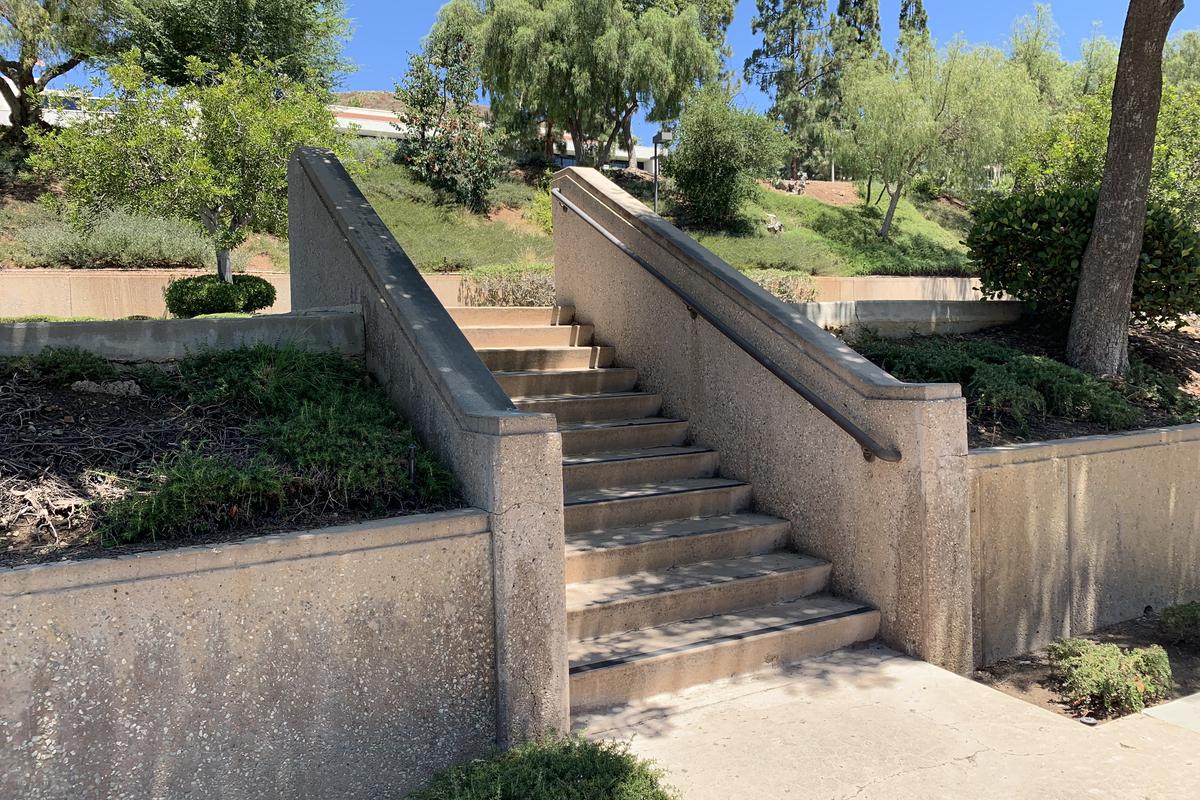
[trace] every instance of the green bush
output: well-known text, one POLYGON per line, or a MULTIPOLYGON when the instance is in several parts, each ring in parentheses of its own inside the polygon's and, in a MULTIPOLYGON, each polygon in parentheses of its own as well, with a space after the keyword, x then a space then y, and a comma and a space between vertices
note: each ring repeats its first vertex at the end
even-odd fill
POLYGON ((1140 418, 1140 413, 1113 384, 1046 357, 1030 355, 1015 349, 992 343, 939 337, 894 341, 865 337, 854 343, 860 353, 902 381, 960 383, 974 419, 991 418, 1005 421, 1022 433, 1026 431, 1031 418, 1049 414, 1070 419, 1093 422, 1111 429, 1127 428, 1140 418))
POLYGON ((677 800, 678 794, 663 783, 663 772, 652 764, 633 755, 626 745, 610 742, 593 742, 577 737, 562 737, 526 744, 509 751, 447 770, 436 776, 428 786, 410 795, 408 800, 677 800))
POLYGON ((237 313, 252 313, 273 305, 276 298, 276 292, 272 284, 259 276, 235 275, 233 284, 224 283, 216 274, 172 280, 164 292, 167 309, 177 317, 190 318, 202 315, 237 313))
POLYGON ((726 89, 713 87, 699 92, 685 107, 674 147, 664 163, 664 173, 672 182, 672 195, 684 219, 691 224, 704 227, 721 228, 731 225, 738 218, 743 204, 757 192, 757 180, 771 176, 783 159, 786 142, 774 123, 756 112, 735 108, 726 89))
MULTIPOLYGON (((995 197, 975 207, 975 221, 966 241, 973 259, 977 263, 985 295, 996 296, 1007 293, 1030 304, 1035 311, 1052 319, 1068 322, 1075 302, 1082 259, 1089 241, 1097 207, 1098 190, 1070 188, 1043 192, 1016 192, 995 197)), ((1157 325, 1174 325, 1187 315, 1200 312, 1200 232, 1181 216, 1158 206, 1152 206, 1148 214, 1141 261, 1135 280, 1132 302, 1132 320, 1157 325)))
POLYGON ((78 381, 91 381, 100 382, 113 380, 116 376, 116 371, 112 364, 96 355, 78 348, 46 348, 30 360, 31 366, 42 378, 57 386, 68 386, 78 381))
POLYGON ((24 267, 110 268, 204 268, 214 264, 212 242, 193 226, 180 221, 159 219, 122 213, 112 213, 83 224, 70 224, 59 220, 18 230, 17 234, 19 261, 24 267))
POLYGON ((526 212, 526 217, 548 235, 553 235, 553 223, 552 198, 550 192, 547 190, 538 192, 534 197, 532 203, 526 212))
POLYGON ((1085 639, 1066 639, 1053 644, 1047 649, 1051 664, 1061 685, 1064 698, 1073 707, 1099 707, 1109 714, 1137 713, 1144 709, 1147 703, 1168 696, 1174 682, 1167 652, 1157 644, 1146 648, 1125 650, 1114 644, 1101 644, 1085 639))
POLYGON ((464 275, 461 286, 463 302, 469 306, 505 306, 512 307, 535 306, 551 306, 555 304, 554 266, 547 264, 528 265, 499 265, 480 268, 464 275))
POLYGON ((1176 643, 1185 644, 1195 647, 1200 647, 1200 601, 1166 608, 1162 613, 1160 622, 1164 632, 1176 643))

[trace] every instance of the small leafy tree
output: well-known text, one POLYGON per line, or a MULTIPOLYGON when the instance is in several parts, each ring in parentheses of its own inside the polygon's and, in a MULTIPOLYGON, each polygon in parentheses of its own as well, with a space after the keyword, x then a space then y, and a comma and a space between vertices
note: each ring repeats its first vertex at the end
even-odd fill
POLYGON ((948 176, 968 188, 977 188, 987 167, 1003 162, 1010 149, 1037 118, 1030 110, 1038 108, 1036 91, 1023 70, 1007 62, 998 51, 987 48, 969 50, 960 42, 953 43, 944 53, 938 53, 928 39, 911 35, 904 40, 901 59, 895 62, 859 61, 847 71, 843 91, 851 126, 846 136, 851 161, 867 176, 880 179, 891 200, 878 235, 887 242, 898 203, 907 185, 921 171, 948 176))
POLYGON ((31 165, 40 176, 61 183, 65 208, 78 220, 112 209, 188 220, 202 227, 214 240, 219 277, 231 284, 230 252, 254 230, 285 234, 287 222, 287 161, 299 145, 332 147, 337 141, 332 118, 320 97, 279 72, 268 61, 250 65, 235 57, 224 72, 214 73, 212 65, 193 59, 189 68, 198 81, 175 90, 155 82, 139 64, 140 54, 133 50, 107 73, 112 92, 99 100, 81 100, 85 115, 80 123, 60 131, 35 133, 31 165))
POLYGON ((712 87, 701 91, 685 108, 674 148, 665 162, 665 173, 673 182, 675 200, 688 220, 694 224, 711 227, 726 226, 736 218, 743 204, 756 190, 756 180, 774 174, 787 150, 787 140, 772 121, 752 111, 735 108, 728 93, 723 89, 712 87))
POLYGON ((410 55, 407 75, 394 94, 402 107, 398 128, 403 136, 397 155, 398 160, 411 168, 417 178, 436 189, 446 192, 473 211, 482 212, 488 209, 488 197, 503 170, 500 155, 501 138, 476 111, 475 102, 481 83, 470 9, 463 4, 451 4, 442 14, 422 53, 410 55))

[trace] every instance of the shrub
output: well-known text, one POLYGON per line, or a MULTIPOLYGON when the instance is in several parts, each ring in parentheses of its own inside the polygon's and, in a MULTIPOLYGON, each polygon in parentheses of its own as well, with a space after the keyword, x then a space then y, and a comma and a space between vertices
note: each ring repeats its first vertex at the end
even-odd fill
POLYGON ((149 479, 134 487, 130 494, 106 506, 97 528, 101 541, 106 544, 137 542, 214 532, 250 523, 282 505, 285 498, 286 479, 279 465, 260 459, 243 466, 221 457, 184 453, 166 460, 154 468, 149 479))
POLYGON ((429 785, 409 796, 409 800, 675 800, 679 795, 663 784, 663 772, 651 763, 635 757, 624 744, 609 742, 593 742, 577 737, 560 737, 523 745, 512 750, 447 770, 436 776, 429 785))
POLYGON ((224 283, 216 274, 172 280, 164 292, 167 309, 175 316, 187 318, 210 314, 251 313, 269 307, 276 301, 276 290, 267 280, 256 276, 235 275, 233 284, 224 283))
POLYGON ((146 268, 179 267, 205 268, 213 265, 212 242, 192 226, 184 222, 119 213, 111 213, 79 225, 58 221, 22 229, 16 235, 22 250, 19 261, 25 266, 38 267, 105 268, 146 268))
POLYGON ((73 347, 71 348, 46 348, 30 360, 31 365, 43 378, 54 385, 67 386, 78 381, 109 381, 116 377, 116 370, 109 362, 92 353, 73 347))
POLYGON ((550 191, 539 191, 534 197, 533 202, 526 212, 526 217, 548 235, 553 235, 553 213, 550 191))
MULTIPOLYGON (((1095 189, 1063 189, 1043 192, 1016 192, 990 199, 976 207, 974 223, 966 242, 979 269, 985 295, 995 296, 1007 293, 1029 303, 1035 311, 1059 321, 1069 321, 1078 287, 1080 265, 1091 234, 1099 192, 1095 189)), ((1184 218, 1157 205, 1148 212, 1143 251, 1133 290, 1132 320, 1157 325, 1177 324, 1187 315, 1200 311, 1200 233, 1184 218)))
POLYGON ((1050 661, 1061 684, 1064 698, 1074 707, 1101 707, 1109 714, 1137 713, 1144 709, 1147 703, 1166 696, 1172 688, 1172 673, 1167 651, 1156 645, 1145 648, 1125 650, 1114 644, 1100 644, 1084 639, 1067 639, 1052 644, 1048 649, 1050 661))
POLYGON ((461 290, 464 304, 470 306, 552 306, 556 302, 553 266, 548 264, 530 265, 500 265, 481 268, 464 275, 461 290))
POLYGON ((745 271, 748 277, 767 291, 789 303, 807 303, 815 301, 818 293, 811 276, 804 273, 775 269, 756 269, 745 271))
POLYGON ((1166 608, 1161 614, 1161 625, 1164 632, 1176 643, 1185 644, 1195 647, 1200 647, 1200 601, 1166 608))
POLYGON ((892 341, 866 337, 854 343, 859 352, 902 381, 961 383, 973 418, 991 417, 1008 421, 1020 432, 1026 432, 1031 417, 1049 414, 1076 420, 1085 420, 1115 429, 1128 427, 1139 419, 1140 413, 1118 389, 1108 382, 1046 357, 1030 355, 1015 349, 992 343, 936 337, 905 341, 892 341))
POLYGON ((684 217, 694 225, 718 228, 728 226, 737 218, 742 206, 757 190, 757 179, 769 177, 783 160, 786 146, 784 138, 773 122, 754 112, 733 107, 730 95, 722 88, 714 87, 700 91, 684 109, 675 145, 665 161, 664 173, 673 183, 673 196, 684 217))

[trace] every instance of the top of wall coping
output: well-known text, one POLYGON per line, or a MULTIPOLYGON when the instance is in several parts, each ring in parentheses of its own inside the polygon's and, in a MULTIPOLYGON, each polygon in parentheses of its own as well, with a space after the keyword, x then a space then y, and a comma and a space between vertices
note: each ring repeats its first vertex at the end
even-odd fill
POLYGON ((968 464, 971 469, 992 468, 1057 459, 1077 457, 1149 447, 1200 442, 1200 423, 1099 435, 972 449, 968 451, 968 464))
POLYGON ((293 157, 307 175, 330 214, 367 273, 433 383, 465 429, 490 435, 514 435, 557 431, 555 416, 518 411, 405 252, 338 160, 330 151, 301 147, 293 157))
POLYGON ((587 193, 698 275, 712 287, 781 337, 835 377, 865 398, 918 401, 958 399, 963 395, 958 384, 915 384, 901 382, 808 319, 806 315, 775 297, 662 218, 632 196, 591 168, 569 167, 555 174, 555 182, 570 182, 587 193))

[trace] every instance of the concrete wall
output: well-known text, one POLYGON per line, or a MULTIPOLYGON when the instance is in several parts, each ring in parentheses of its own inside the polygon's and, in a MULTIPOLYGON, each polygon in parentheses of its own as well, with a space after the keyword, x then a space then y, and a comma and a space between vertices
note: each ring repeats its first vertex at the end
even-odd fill
MULTIPOLYGON (((167 315, 163 292, 169 282, 177 278, 209 274, 201 270, 91 270, 69 269, 2 269, 0 273, 0 317, 18 317, 36 315, 63 317, 93 317, 99 319, 119 319, 131 316, 163 317, 167 315)), ((288 273, 254 273, 270 282, 277 290, 277 302, 263 313, 283 313, 291 310, 290 287, 288 273)))
POLYGON ((300 309, 352 304, 363 308, 367 364, 421 437, 455 473, 467 502, 489 513, 492 532, 497 642, 498 738, 503 745, 568 725, 564 541, 561 438, 553 415, 518 412, 426 282, 336 159, 324 151, 301 149, 293 159, 288 177, 293 304, 300 309))
POLYGON ((1147 606, 1157 609, 1200 598, 1200 424, 1164 429, 970 451, 972 536, 976 579, 977 645, 981 664, 1036 649, 1059 637, 1077 635, 1141 615, 1147 606))
POLYGON ((864 276, 855 277, 816 276, 812 278, 817 293, 816 302, 895 300, 900 301, 973 301, 981 299, 980 281, 973 278, 864 276))
POLYGON ((27 800, 173 800, 186 797, 268 800, 331 800, 402 796, 427 778, 430 772, 483 753, 495 743, 495 706, 491 552, 487 514, 468 510, 119 558, 60 563, 0 571, 0 642, 0 797, 27 800))
POLYGON ((853 439, 710 324, 694 315, 670 290, 561 203, 554 202, 556 284, 559 304, 576 307, 578 321, 594 324, 601 343, 615 346, 617 364, 638 368, 643 387, 664 394, 666 414, 689 420, 693 439, 721 452, 722 474, 752 482, 757 508, 792 521, 796 546, 833 562, 834 591, 880 608, 883 637, 893 645, 953 669, 966 670, 973 663, 965 401, 956 385, 910 385, 897 381, 708 252, 595 171, 571 168, 557 174, 554 186, 668 278, 709 308, 721 321, 883 443, 903 452, 901 463, 868 462, 853 439))
POLYGON ((794 305, 811 321, 824 329, 850 332, 869 331, 886 338, 900 338, 916 335, 967 333, 1017 322, 1023 314, 1023 304, 1017 301, 961 301, 878 300, 872 301, 817 302, 794 305))
POLYGON ((237 318, 148 320, 122 320, 72 323, 0 323, 0 356, 34 355, 47 347, 80 347, 110 360, 126 362, 154 362, 179 360, 190 352, 205 349, 226 349, 263 344, 274 346, 290 346, 321 352, 337 352, 354 356, 362 355, 364 348, 362 317, 358 309, 304 312, 300 313, 237 318))

